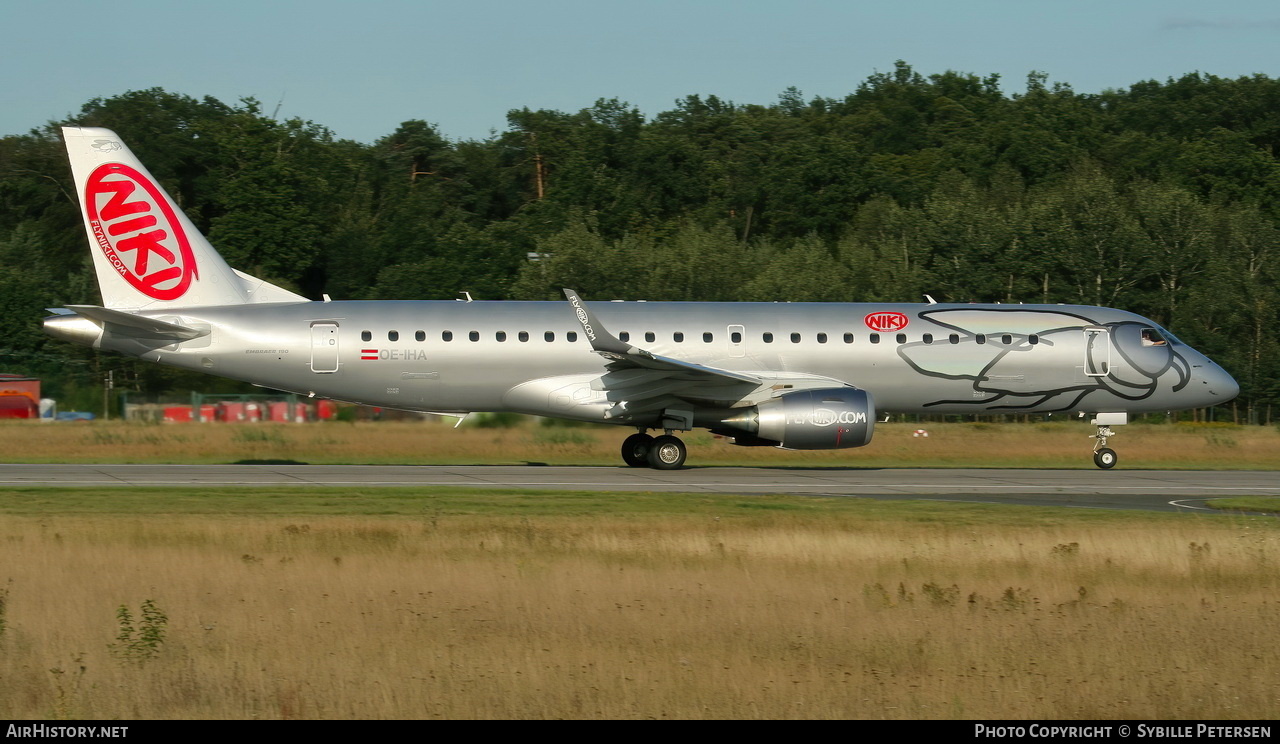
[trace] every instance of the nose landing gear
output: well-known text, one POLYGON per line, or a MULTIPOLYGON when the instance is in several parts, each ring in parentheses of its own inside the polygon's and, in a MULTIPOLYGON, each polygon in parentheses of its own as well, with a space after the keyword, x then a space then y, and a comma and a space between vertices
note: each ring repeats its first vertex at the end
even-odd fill
POLYGON ((1127 413, 1098 413, 1090 422, 1096 426, 1096 434, 1089 436, 1095 439, 1093 458, 1096 466, 1101 469, 1109 469, 1114 467, 1118 461, 1118 455, 1114 450, 1106 446, 1108 438, 1116 435, 1111 426, 1117 426, 1127 424, 1127 413))

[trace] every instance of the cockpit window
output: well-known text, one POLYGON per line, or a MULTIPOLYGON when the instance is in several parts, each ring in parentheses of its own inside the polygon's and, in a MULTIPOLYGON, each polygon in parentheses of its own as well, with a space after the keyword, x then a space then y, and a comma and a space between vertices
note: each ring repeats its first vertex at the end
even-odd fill
POLYGON ((1155 328, 1149 327, 1144 327, 1141 331, 1141 342, 1143 346, 1165 346, 1168 342, 1164 333, 1155 328))

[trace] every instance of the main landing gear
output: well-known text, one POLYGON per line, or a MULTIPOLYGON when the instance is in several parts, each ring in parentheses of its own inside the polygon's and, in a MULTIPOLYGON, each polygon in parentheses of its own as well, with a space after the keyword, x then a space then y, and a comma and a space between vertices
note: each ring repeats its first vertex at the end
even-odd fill
POLYGON ((1110 426, 1127 424, 1127 413, 1113 414, 1099 413, 1090 422, 1096 426, 1096 435, 1089 435, 1095 439, 1093 458, 1096 466, 1102 469, 1111 469, 1118 463, 1118 455, 1114 450, 1106 446, 1108 438, 1116 435, 1110 426))
POLYGON ((655 437, 643 432, 628 436, 622 445, 621 452, 624 462, 631 467, 649 467, 661 470, 670 470, 679 469, 684 464, 687 454, 687 449, 682 440, 668 433, 655 437))

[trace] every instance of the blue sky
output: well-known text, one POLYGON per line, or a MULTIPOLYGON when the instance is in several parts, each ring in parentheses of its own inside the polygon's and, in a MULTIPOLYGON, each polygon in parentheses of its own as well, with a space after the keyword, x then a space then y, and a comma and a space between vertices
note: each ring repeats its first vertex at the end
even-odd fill
POLYGON ((76 111, 87 99, 157 86, 195 97, 210 95, 230 103, 249 95, 262 101, 266 112, 316 121, 345 138, 371 143, 408 119, 426 119, 451 139, 481 139, 505 128, 506 110, 523 107, 576 111, 601 98, 619 98, 653 117, 687 94, 712 94, 740 103, 770 104, 790 85, 809 96, 842 97, 875 71, 890 71, 900 58, 925 75, 949 70, 1001 77, 1006 93, 1021 92, 1028 72, 1041 71, 1083 93, 1199 71, 1229 77, 1258 73, 1280 77, 1280 5, 1272 0, 1108 0, 902 0, 898 2, 837 0, 458 0, 452 3, 429 0, 222 0, 196 3, 185 0, 0 0, 0 135, 20 133, 76 111))

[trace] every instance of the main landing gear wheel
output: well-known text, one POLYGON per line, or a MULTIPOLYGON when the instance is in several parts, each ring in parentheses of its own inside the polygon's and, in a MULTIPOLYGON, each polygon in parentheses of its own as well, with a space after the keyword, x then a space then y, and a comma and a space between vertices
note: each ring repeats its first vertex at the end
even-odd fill
POLYGON ((670 470, 679 469, 685 461, 687 454, 687 450, 684 444, 679 438, 669 435, 664 435, 654 438, 647 454, 648 463, 652 468, 662 470, 670 470))
POLYGON ((637 433, 626 438, 623 443, 621 449, 622 460, 630 467, 649 467, 648 455, 654 441, 654 437, 645 433, 637 433))
POLYGON ((1103 447, 1094 452, 1094 461, 1098 468, 1109 469, 1115 466, 1118 460, 1118 457, 1115 451, 1109 448, 1103 447))

